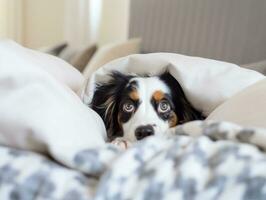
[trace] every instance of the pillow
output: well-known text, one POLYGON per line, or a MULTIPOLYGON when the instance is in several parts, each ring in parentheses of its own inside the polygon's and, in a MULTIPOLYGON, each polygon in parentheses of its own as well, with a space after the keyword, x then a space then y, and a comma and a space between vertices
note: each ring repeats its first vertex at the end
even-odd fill
POLYGON ((242 66, 242 67, 257 71, 265 75, 266 75, 266 60, 258 62, 245 65, 242 66))
POLYGON ((73 166, 75 154, 94 147, 104 146, 104 141, 106 137, 105 128, 101 118, 92 110, 82 103, 81 99, 71 90, 67 86, 68 82, 58 81, 58 77, 64 75, 71 80, 71 77, 79 81, 79 72, 69 65, 59 59, 52 56, 33 51, 22 47, 13 42, 7 41, 0 41, 0 144, 8 146, 41 152, 49 153, 57 160, 68 166, 73 166), (76 73, 77 77, 71 75, 76 73))
POLYGON ((96 51, 97 49, 96 45, 94 44, 95 45, 90 45, 90 46, 82 50, 77 52, 70 60, 70 64, 74 66, 74 67, 80 71, 83 71, 86 66, 96 51))
POLYGON ((118 43, 110 44, 104 46, 98 49, 94 56, 93 56, 91 60, 85 68, 83 72, 84 77, 86 78, 90 77, 90 75, 100 67, 109 62, 115 59, 129 55, 139 53, 140 49, 140 39, 131 39, 127 41, 118 43))
POLYGON ((78 50, 75 48, 71 46, 68 46, 68 47, 62 50, 57 56, 62 59, 68 62, 69 63, 71 59, 75 56, 78 50))
POLYGON ((56 56, 58 56, 62 50, 63 50, 69 45, 65 42, 61 42, 61 43, 48 47, 46 47, 39 49, 41 52, 50 54, 56 56))
POLYGON ((219 106, 208 116, 207 120, 224 121, 229 121, 240 125, 247 126, 254 126, 259 127, 266 128, 266 78, 250 86, 232 97, 219 106))
POLYGON ((2 65, 10 66, 15 65, 22 66, 27 65, 36 67, 41 69, 52 75, 58 81, 65 86, 69 87, 72 90, 76 92, 80 89, 84 82, 84 78, 80 72, 70 65, 64 61, 54 56, 43 53, 22 47, 14 42, 9 40, 0 40, 0 49, 1 53, 0 56, 0 60, 2 65))

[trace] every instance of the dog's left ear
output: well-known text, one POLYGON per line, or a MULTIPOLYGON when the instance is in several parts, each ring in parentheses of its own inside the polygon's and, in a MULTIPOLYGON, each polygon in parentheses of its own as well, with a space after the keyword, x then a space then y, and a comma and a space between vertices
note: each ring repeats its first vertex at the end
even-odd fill
POLYGON ((204 119, 203 115, 193 107, 186 97, 182 88, 178 81, 168 72, 164 72, 160 77, 160 79, 164 81, 169 87, 171 91, 171 94, 175 108, 175 113, 177 114, 179 121, 178 123, 181 124, 189 121, 198 120, 204 119))
POLYGON ((118 116, 118 108, 121 97, 119 94, 121 94, 129 80, 131 76, 128 76, 115 71, 110 74, 111 78, 110 81, 109 81, 105 83, 101 83, 97 84, 92 101, 90 105, 90 107, 94 110, 100 115, 104 122, 107 130, 108 138, 111 139, 115 137, 116 136, 121 136, 121 127, 119 127, 118 119, 114 116, 118 116))

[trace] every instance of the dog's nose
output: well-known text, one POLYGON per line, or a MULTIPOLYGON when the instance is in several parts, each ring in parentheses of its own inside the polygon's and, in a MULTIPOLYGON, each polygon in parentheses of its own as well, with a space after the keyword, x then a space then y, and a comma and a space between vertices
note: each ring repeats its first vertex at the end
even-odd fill
POLYGON ((145 126, 141 126, 136 129, 135 132, 136 139, 139 140, 143 139, 143 138, 154 134, 154 130, 152 126, 151 125, 147 125, 145 126))

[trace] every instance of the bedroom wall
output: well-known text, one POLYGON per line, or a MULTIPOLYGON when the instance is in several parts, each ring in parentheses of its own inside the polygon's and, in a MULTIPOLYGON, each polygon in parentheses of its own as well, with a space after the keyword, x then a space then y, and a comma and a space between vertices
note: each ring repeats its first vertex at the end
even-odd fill
POLYGON ((22 27, 23 22, 22 17, 23 19, 22 12, 22 8, 23 0, 0 0, 0 38, 10 38, 18 42, 22 42, 23 38, 22 27))
POLYGON ((116 41, 120 41, 124 40, 128 38, 129 17, 129 13, 130 1, 128 0, 102 0, 102 15, 99 33, 99 41, 100 45, 116 41))
POLYGON ((65 0, 24 0, 24 41, 24 45, 31 48, 39 48, 45 46, 54 44, 62 41, 64 33, 64 24, 65 0))
POLYGON ((239 64, 246 64, 260 61, 266 59, 266 1, 264 0, 173 0, 132 0, 131 8, 130 31, 130 36, 135 37, 139 36, 143 38, 142 49, 143 52, 155 52, 160 51, 177 53, 210 58, 232 62, 239 64))
POLYGON ((0 0, 0 37, 7 37, 15 40, 27 47, 36 49, 47 46, 53 45, 63 41, 67 41, 71 44, 78 46, 85 45, 88 43, 97 42, 101 45, 108 43, 124 40, 128 38, 129 12, 130 0, 55 0, 0 0))
POLYGON ((7 37, 7 1, 5 0, 0 0, 0 37, 7 37))

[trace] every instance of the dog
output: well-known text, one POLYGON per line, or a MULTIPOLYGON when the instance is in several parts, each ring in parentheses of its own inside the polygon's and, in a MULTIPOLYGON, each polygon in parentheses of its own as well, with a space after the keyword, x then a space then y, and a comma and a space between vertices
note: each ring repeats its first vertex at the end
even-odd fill
POLYGON ((179 83, 169 72, 165 72, 158 76, 148 76, 126 75, 116 71, 114 71, 110 74, 111 80, 106 83, 100 83, 96 85, 95 92, 90 107, 100 115, 106 125, 108 139, 119 146, 124 145, 125 149, 130 144, 151 135, 158 135, 163 134, 166 130, 179 124, 182 124, 189 121, 203 119, 203 115, 193 107, 187 99, 179 83))

